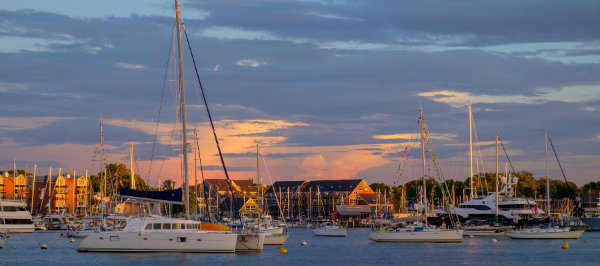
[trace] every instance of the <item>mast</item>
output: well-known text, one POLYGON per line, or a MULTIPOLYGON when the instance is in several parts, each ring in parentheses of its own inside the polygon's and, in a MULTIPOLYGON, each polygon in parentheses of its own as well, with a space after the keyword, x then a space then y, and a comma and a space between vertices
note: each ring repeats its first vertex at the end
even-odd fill
POLYGON ((423 111, 421 106, 419 106, 421 126, 421 130, 422 150, 422 161, 423 165, 422 186, 422 200, 424 208, 425 213, 424 221, 425 219, 425 224, 427 227, 427 208, 426 189, 426 185, 425 176, 426 170, 425 149, 425 135, 426 127, 423 115, 423 111))
POLYGON ((16 159, 17 158, 13 157, 13 187, 12 185, 13 199, 17 198, 16 197, 15 193, 16 181, 16 159))
POLYGON ((260 213, 258 221, 259 221, 259 227, 260 225, 260 221, 261 217, 263 214, 263 200, 264 200, 262 192, 262 179, 260 178, 259 163, 259 145, 257 142, 256 147, 256 162, 257 180, 259 185, 258 190, 260 201, 259 205, 260 213))
POLYGON ((130 164, 131 170, 130 168, 131 174, 130 180, 131 188, 131 189, 135 189, 136 188, 135 184, 135 180, 134 163, 134 145, 132 140, 131 144, 130 153, 130 164))
POLYGON ((470 161, 470 198, 471 200, 474 196, 473 191, 474 188, 473 183, 474 183, 473 176, 473 157, 472 128, 472 113, 471 104, 468 105, 469 126, 469 133, 470 161))
MULTIPOLYGON (((197 169, 198 154, 196 149, 194 149, 194 168, 195 194, 196 200, 200 197, 199 196, 198 192, 197 175, 197 169)), ((198 144, 197 130, 195 127, 194 130, 194 136, 196 143, 196 147, 198 144)), ((195 215, 197 215, 196 212, 198 209, 198 205, 197 201, 196 202, 196 206, 194 206, 194 211, 195 215)))
POLYGON ((498 132, 496 132, 495 140, 496 142, 496 193, 495 197, 496 201, 496 214, 495 212, 496 218, 496 223, 498 223, 498 203, 499 197, 498 197, 499 169, 499 153, 498 138, 499 140, 498 132))
POLYGON ((546 182, 547 210, 547 216, 549 219, 550 215, 550 194, 549 179, 549 175, 548 156, 548 134, 547 129, 544 130, 545 134, 545 157, 546 161, 545 165, 546 171, 546 182))
POLYGON ((51 191, 51 179, 52 167, 50 164, 49 168, 49 172, 47 181, 48 187, 47 186, 48 203, 47 213, 51 213, 50 203, 51 201, 50 193, 51 191))
POLYGON ((179 0, 175 0, 176 9, 177 37, 178 44, 179 66, 179 80, 181 99, 181 109, 182 131, 183 136, 182 141, 183 150, 184 172, 184 193, 185 215, 186 219, 190 219, 189 210, 189 197, 188 174, 187 142, 186 119, 185 96, 185 92, 184 79, 182 51, 181 36, 181 24, 180 9, 179 0))
POLYGON ((35 184, 37 164, 34 164, 34 168, 32 182, 31 197, 31 201, 30 210, 33 214, 34 204, 34 200, 35 188, 35 184))

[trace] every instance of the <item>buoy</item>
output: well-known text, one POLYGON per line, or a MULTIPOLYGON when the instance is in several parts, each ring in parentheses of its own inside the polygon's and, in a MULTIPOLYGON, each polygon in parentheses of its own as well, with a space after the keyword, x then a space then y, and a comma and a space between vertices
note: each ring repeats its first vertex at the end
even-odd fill
POLYGON ((70 239, 70 242, 75 242, 75 240, 72 236, 70 239))
POLYGON ((302 241, 300 242, 301 246, 306 246, 307 244, 307 242, 306 241, 302 241))
POLYGON ((280 254, 287 254, 288 252, 288 250, 282 247, 280 247, 280 254))
POLYGON ((493 239, 490 241, 494 242, 498 242, 498 240, 497 239, 493 239))
POLYGON ((470 238, 473 238, 473 235, 469 235, 470 238))
POLYGON ((47 249, 48 248, 46 244, 45 246, 45 244, 40 242, 39 244, 42 250, 43 249, 47 249))
POLYGON ((569 249, 569 246, 567 242, 566 243, 566 239, 562 244, 562 249, 569 249))

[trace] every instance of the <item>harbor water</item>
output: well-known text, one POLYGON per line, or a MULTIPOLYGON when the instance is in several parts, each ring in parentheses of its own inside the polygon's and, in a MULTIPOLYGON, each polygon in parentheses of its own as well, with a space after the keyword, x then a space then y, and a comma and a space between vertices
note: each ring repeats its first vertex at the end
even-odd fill
POLYGON ((288 254, 280 254, 279 246, 265 246, 263 253, 242 253, 220 254, 186 253, 85 253, 75 251, 80 239, 71 242, 64 232, 56 231, 36 232, 28 234, 14 234, 9 237, 5 245, 0 251, 0 265, 195 265, 357 265, 600 265, 600 258, 597 254, 600 246, 600 232, 585 232, 578 240, 567 240, 570 249, 562 249, 563 240, 513 240, 507 237, 473 237, 465 236, 462 243, 377 243, 369 240, 370 228, 348 228, 348 237, 325 237, 313 236, 312 230, 304 228, 290 228, 290 239, 282 246, 288 250, 288 254), (40 249, 39 242, 47 245, 49 249, 40 249), (303 241, 307 241, 306 247, 299 244, 303 241))

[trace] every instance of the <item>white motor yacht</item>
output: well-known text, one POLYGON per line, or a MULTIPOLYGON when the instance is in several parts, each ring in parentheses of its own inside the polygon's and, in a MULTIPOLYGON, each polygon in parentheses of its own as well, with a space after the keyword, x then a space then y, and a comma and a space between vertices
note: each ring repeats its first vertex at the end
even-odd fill
POLYGON ((16 200, 10 200, 2 199, 0 202, 0 232, 15 233, 30 233, 34 231, 35 227, 31 213, 27 210, 25 202, 16 200))
POLYGON ((89 252, 196 252, 235 252, 238 234, 228 232, 199 230, 201 222, 189 220, 159 217, 133 217, 127 219, 126 227, 119 231, 109 231, 93 233, 81 241, 77 248, 78 251, 89 252))

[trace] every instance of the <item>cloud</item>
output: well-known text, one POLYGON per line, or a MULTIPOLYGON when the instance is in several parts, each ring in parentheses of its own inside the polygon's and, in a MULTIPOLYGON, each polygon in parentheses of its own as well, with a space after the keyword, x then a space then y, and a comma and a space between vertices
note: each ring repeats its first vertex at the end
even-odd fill
POLYGON ((538 104, 552 101, 573 102, 582 102, 600 100, 600 86, 592 85, 582 85, 580 86, 569 86, 563 87, 557 90, 553 89, 538 89, 534 95, 530 96, 514 94, 512 95, 484 95, 486 94, 477 95, 467 92, 444 90, 424 92, 417 93, 417 96, 426 97, 434 101, 448 104, 456 108, 461 108, 466 106, 470 102, 471 104, 480 103, 500 104, 503 103, 538 104))
POLYGON ((69 120, 78 119, 78 117, 0 117, 0 132, 5 131, 18 131, 22 130, 39 128, 48 125, 52 124, 60 120, 69 120))
POLYGON ((263 63, 256 61, 258 60, 250 59, 243 59, 236 62, 236 65, 243 66, 258 67, 267 63, 265 62, 261 62, 263 63))
POLYGON ((121 62, 117 62, 119 63, 116 63, 116 66, 120 68, 131 69, 143 69, 144 67, 143 65, 137 64, 130 64, 121 62))

